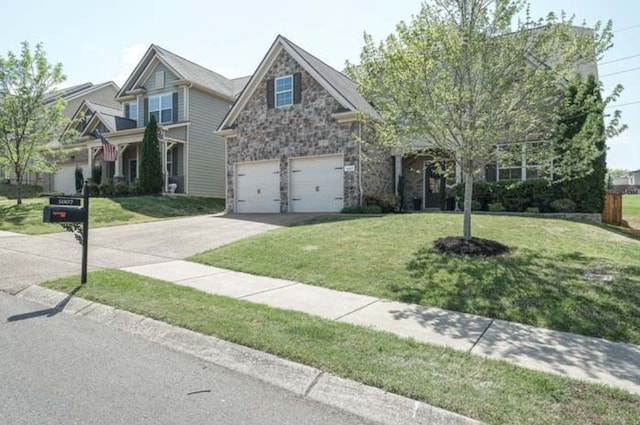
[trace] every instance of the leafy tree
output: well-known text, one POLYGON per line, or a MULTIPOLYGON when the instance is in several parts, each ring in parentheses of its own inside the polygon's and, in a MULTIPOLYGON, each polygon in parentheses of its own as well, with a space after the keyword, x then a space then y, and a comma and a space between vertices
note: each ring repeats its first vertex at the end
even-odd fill
POLYGON ((600 91, 600 85, 592 74, 585 81, 579 80, 567 87, 560 111, 561 116, 558 127, 556 141, 556 149, 557 155, 554 162, 558 169, 556 179, 560 180, 565 197, 574 201, 578 211, 601 213, 604 207, 605 176, 607 172, 606 165, 606 138, 603 114, 605 105, 609 100, 603 101, 600 91), (592 157, 592 161, 583 161, 579 159, 592 157))
POLYGON ((609 169, 608 172, 609 176, 610 176, 613 178, 617 178, 627 176, 630 172, 629 170, 621 169, 609 169))
POLYGON ((37 44, 32 52, 28 42, 23 42, 19 57, 9 51, 6 57, 0 57, 0 167, 10 170, 14 174, 17 185, 17 205, 22 204, 22 185, 25 174, 31 172, 54 172, 57 168, 57 159, 62 153, 57 142, 65 143, 73 137, 72 132, 67 132, 63 139, 58 138, 69 121, 63 114, 65 102, 60 99, 45 105, 45 94, 53 92, 55 87, 66 79, 63 73, 61 64, 50 65, 41 44, 37 44))
POLYGON ((145 131, 142 144, 142 150, 140 166, 140 189, 143 193, 156 194, 161 193, 163 186, 163 178, 161 154, 158 136, 158 127, 155 117, 151 116, 145 131))
MULTIPOLYGON (((371 121, 380 142, 408 152, 413 150, 416 141, 427 142, 433 147, 433 152, 446 152, 456 163, 465 181, 463 234, 465 239, 471 239, 471 208, 473 181, 483 173, 487 164, 494 163, 504 154, 518 149, 499 149, 500 146, 529 141, 551 140, 553 124, 558 122, 559 101, 562 97, 561 85, 575 77, 577 63, 595 63, 611 45, 611 23, 596 25, 593 32, 574 27, 572 18, 550 14, 545 19, 531 20, 526 0, 433 0, 423 3, 421 10, 409 23, 401 22, 386 40, 376 45, 371 36, 366 34, 360 65, 347 64, 347 70, 365 96, 382 116, 383 121, 371 121)), ((535 149, 548 156, 536 160, 546 168, 551 168, 553 149, 535 149)))

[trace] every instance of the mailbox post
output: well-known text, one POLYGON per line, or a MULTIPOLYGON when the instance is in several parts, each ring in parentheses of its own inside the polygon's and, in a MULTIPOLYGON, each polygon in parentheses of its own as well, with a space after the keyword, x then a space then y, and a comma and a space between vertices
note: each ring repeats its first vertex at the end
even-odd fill
POLYGON ((89 209, 88 182, 85 180, 82 191, 82 207, 80 198, 70 197, 50 197, 49 201, 50 205, 45 207, 43 211, 43 221, 47 223, 60 223, 66 230, 74 232, 76 239, 82 244, 82 257, 81 284, 87 283, 88 244, 89 216, 89 209))

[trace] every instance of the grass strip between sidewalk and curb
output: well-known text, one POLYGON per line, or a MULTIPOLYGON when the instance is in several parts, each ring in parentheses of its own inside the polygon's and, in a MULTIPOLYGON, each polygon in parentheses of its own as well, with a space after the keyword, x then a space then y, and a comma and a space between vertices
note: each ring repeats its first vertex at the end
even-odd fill
POLYGON ((77 289, 76 296, 253 348, 317 368, 324 371, 414 399, 491 424, 605 424, 634 424, 640 416, 640 397, 623 391, 520 368, 504 362, 491 360, 450 349, 422 344, 390 334, 319 318, 302 313, 282 310, 225 297, 211 295, 189 288, 117 270, 104 270, 90 273, 88 283, 78 289, 78 277, 73 277, 47 282, 43 286, 68 293, 77 289))

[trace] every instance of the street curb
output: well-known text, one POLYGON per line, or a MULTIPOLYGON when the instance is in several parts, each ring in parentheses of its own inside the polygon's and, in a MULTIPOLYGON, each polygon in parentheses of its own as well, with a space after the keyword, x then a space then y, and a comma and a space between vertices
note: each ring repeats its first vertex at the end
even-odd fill
POLYGON ((330 406, 378 424, 393 425, 482 425, 478 421, 414 400, 333 375, 325 373, 318 369, 246 347, 102 304, 71 296, 64 293, 33 285, 19 292, 14 296, 47 306, 60 312, 83 317, 128 333, 144 340, 159 344, 175 351, 191 355, 224 368, 250 376, 272 385, 282 388, 304 398, 330 406))

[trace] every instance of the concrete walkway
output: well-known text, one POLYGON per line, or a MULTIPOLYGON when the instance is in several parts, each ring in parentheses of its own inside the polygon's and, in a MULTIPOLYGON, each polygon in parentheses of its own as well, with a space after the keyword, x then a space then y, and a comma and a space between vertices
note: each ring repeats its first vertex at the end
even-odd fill
POLYGON ((640 394, 640 347, 519 324, 472 315, 392 301, 317 287, 290 281, 246 274, 184 261, 177 260, 151 264, 120 268, 123 270, 197 289, 209 293, 306 313, 337 321, 373 328, 426 343, 439 345, 513 363, 519 366, 569 377, 608 385, 640 394))

